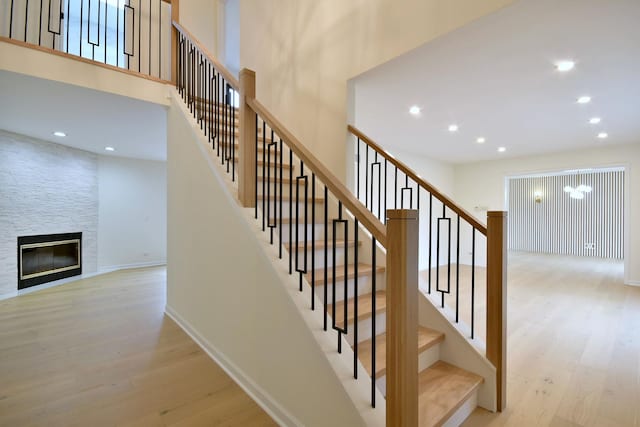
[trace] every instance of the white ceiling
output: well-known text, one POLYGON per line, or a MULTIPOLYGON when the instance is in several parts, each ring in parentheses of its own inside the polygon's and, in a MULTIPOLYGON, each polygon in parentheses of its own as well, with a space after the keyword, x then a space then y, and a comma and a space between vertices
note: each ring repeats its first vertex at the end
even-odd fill
POLYGON ((4 71, 0 71, 0 128, 9 131, 100 154, 151 160, 166 160, 166 109, 162 106, 134 99, 71 85, 4 71), (62 139, 53 135, 53 131, 63 131, 68 135, 62 139), (105 151, 105 146, 113 146, 117 151, 110 153, 105 151))
POLYGON ((640 0, 521 0, 508 7, 393 60, 354 79, 356 116, 355 125, 390 151, 399 150, 425 155, 448 163, 460 163, 586 148, 611 144, 640 143, 640 0), (575 70, 561 75, 554 67, 555 61, 568 58, 576 62, 575 70), (586 94, 593 98, 588 105, 576 105, 576 98, 586 94), (407 112, 414 103, 422 108, 421 116, 416 118, 407 112), (448 133, 447 126, 453 123, 460 125, 457 133, 448 133), (593 115, 603 118, 598 126, 587 122, 593 115), (598 140, 597 132, 608 132, 609 139, 598 140), (474 141, 481 136, 487 139, 482 146, 474 141), (496 151, 501 145, 508 149, 503 154, 496 151))

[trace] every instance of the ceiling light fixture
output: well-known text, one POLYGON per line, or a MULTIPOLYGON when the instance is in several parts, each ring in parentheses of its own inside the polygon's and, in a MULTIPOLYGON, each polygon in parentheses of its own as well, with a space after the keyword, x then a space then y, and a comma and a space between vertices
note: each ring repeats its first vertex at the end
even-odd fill
POLYGON ((575 66, 575 62, 570 60, 561 60, 563 61, 559 61, 554 65, 556 65, 556 69, 561 72, 566 72, 572 70, 575 66))
POLYGON ((581 96, 577 99, 577 103, 582 104, 586 104, 590 102, 592 97, 584 95, 586 96, 581 96))
POLYGON ((589 120, 590 125, 591 124, 599 124, 601 122, 601 118, 599 117, 594 117, 589 120))
POLYGON ((421 109, 419 106, 415 105, 413 106, 411 106, 409 110, 409 113, 415 116, 419 115, 421 111, 421 109))
POLYGON ((115 151, 115 148, 110 146, 106 146, 108 147, 105 147, 105 151, 107 151, 111 152, 115 151))
POLYGON ((496 150, 499 152, 501 152, 501 153, 506 151, 506 147, 500 147, 496 150))
POLYGON ((56 131, 52 133, 54 134, 52 135, 59 137, 66 137, 66 133, 60 131, 56 131))
POLYGON ((608 134, 605 132, 601 132, 596 136, 600 139, 604 139, 608 138, 608 134))
POLYGON ((486 142, 486 139, 484 137, 481 137, 477 138, 476 142, 480 144, 482 144, 486 142))
POLYGON ((458 125, 454 124, 450 124, 448 128, 449 132, 457 132, 459 128, 458 125))

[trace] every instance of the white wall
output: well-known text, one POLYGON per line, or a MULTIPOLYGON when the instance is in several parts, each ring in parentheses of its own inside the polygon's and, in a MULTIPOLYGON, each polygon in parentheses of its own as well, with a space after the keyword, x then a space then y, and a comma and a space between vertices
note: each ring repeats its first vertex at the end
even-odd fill
POLYGON ((97 268, 98 188, 98 159, 94 154, 0 130, 0 295, 14 293, 17 289, 17 236, 82 232, 82 269, 83 273, 95 272, 97 268))
POLYGON ((550 172, 593 167, 625 166, 626 176, 625 187, 626 198, 625 202, 627 225, 625 232, 626 257, 625 282, 640 285, 640 197, 638 193, 640 186, 640 143, 631 145, 600 145, 582 150, 519 158, 513 158, 455 166, 455 183, 454 192, 456 200, 467 210, 477 215, 480 220, 485 221, 484 212, 479 214, 473 210, 474 206, 485 206, 490 210, 505 210, 505 181, 507 176, 541 172, 550 172))
POLYGON ((218 1, 214 0, 182 0, 179 4, 179 20, 180 24, 195 36, 205 47, 210 53, 216 56, 218 55, 218 32, 216 26, 218 19, 218 1))
POLYGON ((98 251, 98 270, 105 270, 125 266, 161 264, 166 262, 166 163, 157 161, 130 159, 106 156, 100 156, 98 167, 99 194, 98 251))
POLYGON ((336 425, 353 426, 364 425, 358 410, 373 412, 368 404, 368 380, 358 381, 350 379, 350 363, 340 362, 345 370, 338 376, 329 361, 340 359, 335 350, 335 335, 321 331, 321 310, 309 311, 308 298, 301 303, 296 278, 288 275, 286 262, 277 262, 276 248, 268 245, 266 234, 260 232, 257 222, 251 219, 254 209, 241 209, 206 152, 207 147, 200 130, 184 110, 184 103, 176 95, 168 116, 168 161, 167 166, 168 218, 167 311, 201 342, 234 377, 287 425, 336 425), (362 384, 365 388, 358 409, 345 390, 345 384, 362 384), (318 322, 313 330, 306 322, 312 317, 318 322), (320 347, 318 339, 329 340, 328 348, 320 347))
POLYGON ((240 70, 240 39, 241 35, 240 22, 240 0, 226 0, 224 7, 224 64, 230 71, 236 75, 238 75, 240 70))
POLYGON ((381 0, 352 1, 336 0, 247 0, 240 3, 241 26, 242 32, 240 57, 242 66, 256 70, 257 98, 297 136, 336 176, 344 181, 347 175, 344 155, 345 147, 347 116, 348 80, 418 46, 509 4, 511 0, 487 0, 477 1, 455 0, 443 1, 433 0, 411 1, 381 0))

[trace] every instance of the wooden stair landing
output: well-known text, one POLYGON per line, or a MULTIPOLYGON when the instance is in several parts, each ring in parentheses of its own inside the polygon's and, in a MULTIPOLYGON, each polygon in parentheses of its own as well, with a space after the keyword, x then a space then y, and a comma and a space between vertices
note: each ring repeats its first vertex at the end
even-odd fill
MULTIPOLYGON (((418 354, 438 344, 444 340, 444 334, 440 332, 422 326, 418 326, 418 354)), ((376 336, 376 378, 379 378, 386 374, 386 332, 376 336)), ((358 357, 370 376, 371 374, 371 366, 372 340, 370 339, 358 344, 358 357)))
POLYGON ((419 374, 419 426, 435 427, 443 425, 465 402, 479 386, 483 381, 482 377, 459 368, 442 361, 439 361, 419 374))

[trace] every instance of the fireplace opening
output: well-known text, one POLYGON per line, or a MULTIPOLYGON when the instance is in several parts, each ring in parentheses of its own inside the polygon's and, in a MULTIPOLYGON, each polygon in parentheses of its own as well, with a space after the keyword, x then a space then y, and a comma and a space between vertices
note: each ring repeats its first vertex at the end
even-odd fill
POLYGON ((64 234, 56 234, 18 237, 18 290, 44 283, 81 274, 82 254, 82 233, 66 233, 64 234))

